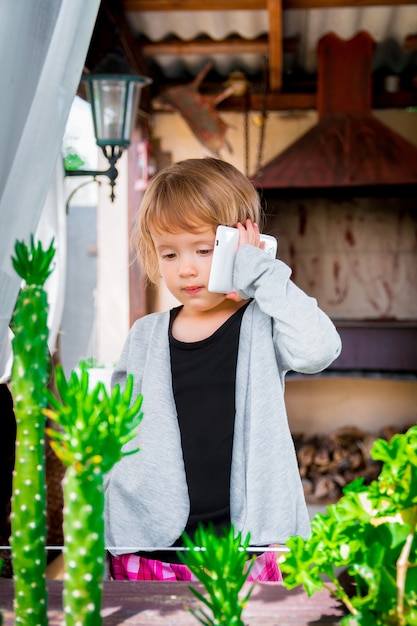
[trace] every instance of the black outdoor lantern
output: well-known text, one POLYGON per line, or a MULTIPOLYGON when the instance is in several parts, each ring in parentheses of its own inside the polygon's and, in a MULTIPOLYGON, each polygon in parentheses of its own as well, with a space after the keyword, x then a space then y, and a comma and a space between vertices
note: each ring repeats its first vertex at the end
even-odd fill
POLYGON ((103 171, 85 170, 65 170, 65 176, 94 176, 105 175, 110 179, 111 193, 110 197, 113 203, 115 197, 114 192, 115 181, 118 174, 116 164, 124 149, 128 147, 130 143, 135 124, 142 88, 152 82, 150 78, 133 73, 121 51, 114 49, 94 69, 90 74, 83 74, 82 81, 86 84, 87 97, 91 107, 96 143, 102 150, 110 165, 109 169, 103 171))

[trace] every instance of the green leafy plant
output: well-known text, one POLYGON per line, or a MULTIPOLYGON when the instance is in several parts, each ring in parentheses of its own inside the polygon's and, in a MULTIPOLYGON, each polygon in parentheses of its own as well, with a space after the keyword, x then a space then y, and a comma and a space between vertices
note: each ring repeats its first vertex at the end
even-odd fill
POLYGON ((188 551, 178 553, 180 559, 192 572, 203 585, 209 597, 206 597, 190 585, 190 589, 195 596, 210 609, 212 617, 203 609, 189 609, 199 622, 207 626, 243 626, 242 612, 249 599, 253 585, 242 599, 239 595, 251 569, 252 563, 248 564, 246 550, 249 544, 250 538, 249 533, 242 542, 242 536, 240 532, 235 535, 233 525, 221 535, 217 535, 211 523, 206 528, 200 525, 195 534, 193 542, 187 534, 183 534, 184 544, 188 551))
POLYGON ((75 152, 70 151, 69 153, 64 156, 64 168, 67 170, 74 170, 74 171, 82 169, 85 164, 84 160, 75 152))
POLYGON ((367 487, 363 483, 363 479, 356 480, 344 489, 344 494, 338 503, 329 506, 326 514, 318 513, 312 521, 312 532, 307 541, 298 536, 292 537, 286 542, 290 551, 281 558, 280 564, 284 577, 284 585, 290 589, 302 584, 309 597, 325 586, 344 603, 349 613, 341 620, 344 625, 389 626, 417 626, 417 426, 413 426, 404 434, 394 436, 389 443, 381 438, 375 442, 371 452, 373 458, 382 462, 382 468, 378 478, 367 487), (352 591, 348 592, 339 582, 336 572, 337 568, 345 568, 350 579, 352 591))
POLYGON ((66 626, 98 626, 101 622, 102 583, 105 570, 104 516, 104 476, 117 461, 128 454, 136 453, 138 449, 127 452, 122 451, 123 446, 132 439, 142 418, 141 408, 142 396, 132 399, 133 377, 128 376, 124 392, 117 384, 108 395, 104 384, 100 382, 90 392, 88 370, 85 363, 81 363, 79 376, 74 370, 67 381, 60 365, 56 369, 56 382, 59 398, 48 392, 50 407, 43 412, 60 427, 47 429, 53 450, 67 467, 64 482, 64 562, 65 568, 63 601, 66 626))
POLYGON ((14 601, 16 624, 31 626, 47 624, 46 556, 46 496, 45 473, 45 443, 44 439, 45 417, 42 410, 46 405, 46 387, 51 369, 47 343, 49 333, 47 323, 48 307, 47 296, 43 286, 52 270, 51 265, 55 252, 52 241, 48 249, 44 250, 40 241, 36 246, 32 235, 30 245, 18 240, 15 245, 15 256, 11 258, 14 269, 25 282, 17 299, 12 322, 14 337, 12 341, 13 359, 11 386, 17 427, 15 465, 13 483, 11 524, 12 528, 11 538, 12 558, 15 593, 14 601))

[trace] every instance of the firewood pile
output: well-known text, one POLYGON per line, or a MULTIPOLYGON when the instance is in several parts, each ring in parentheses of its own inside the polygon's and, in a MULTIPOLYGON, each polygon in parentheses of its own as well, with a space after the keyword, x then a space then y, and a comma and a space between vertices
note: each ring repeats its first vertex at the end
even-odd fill
POLYGON ((306 500, 310 504, 324 503, 329 504, 337 501, 342 495, 343 487, 357 478, 363 477, 366 485, 378 477, 381 467, 381 463, 373 460, 370 454, 374 441, 378 438, 390 439, 395 433, 406 432, 407 428, 403 429, 392 427, 386 427, 377 434, 372 433, 353 427, 343 427, 327 435, 294 435, 294 442, 306 500))

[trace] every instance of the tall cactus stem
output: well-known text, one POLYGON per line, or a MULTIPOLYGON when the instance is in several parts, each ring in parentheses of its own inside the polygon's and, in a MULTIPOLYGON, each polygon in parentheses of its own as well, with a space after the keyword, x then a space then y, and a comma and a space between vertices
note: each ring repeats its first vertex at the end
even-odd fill
POLYGON ((50 273, 50 264, 55 251, 52 242, 48 250, 44 251, 40 243, 36 248, 32 236, 30 248, 22 242, 17 242, 15 247, 16 255, 11 261, 17 272, 26 282, 17 299, 13 321, 14 338, 12 342, 13 358, 11 387, 17 426, 15 465, 13 477, 12 511, 11 520, 12 531, 11 536, 12 560, 15 592, 14 603, 16 626, 43 626, 47 624, 46 554, 46 497, 45 474, 45 418, 43 410, 46 405, 46 388, 50 365, 47 342, 48 334, 47 318, 48 310, 47 295, 42 286, 50 273))
POLYGON ((104 504, 103 477, 101 472, 93 473, 78 473, 72 465, 67 470, 64 481, 64 500, 67 504, 64 511, 64 529, 65 543, 64 552, 66 569, 63 602, 66 626, 95 626, 100 623, 100 616, 105 553, 104 536, 104 517, 98 513, 103 510, 104 504), (73 508, 77 508, 77 516, 68 514, 73 508))

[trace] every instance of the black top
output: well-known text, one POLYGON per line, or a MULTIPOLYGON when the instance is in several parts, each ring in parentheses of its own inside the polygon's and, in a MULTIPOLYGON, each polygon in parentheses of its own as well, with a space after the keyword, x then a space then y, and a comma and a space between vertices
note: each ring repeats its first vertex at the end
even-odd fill
MULTIPOLYGON (((176 340, 172 335, 172 325, 182 306, 170 310, 169 339, 173 392, 177 410, 190 502, 190 514, 185 530, 192 538, 199 523, 212 522, 217 530, 230 526, 230 478, 235 412, 235 387, 237 356, 241 321, 246 306, 243 306, 209 337, 203 340, 189 343, 176 340)), ((139 553, 143 556, 170 562, 180 562, 174 550, 161 553, 139 553)), ((174 545, 182 545, 180 538, 174 545)))

